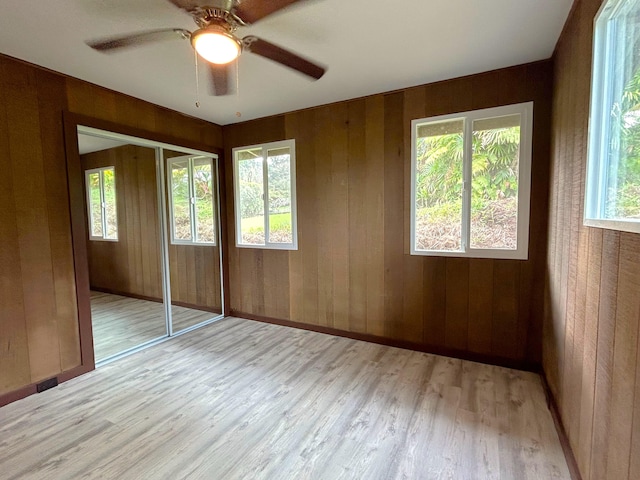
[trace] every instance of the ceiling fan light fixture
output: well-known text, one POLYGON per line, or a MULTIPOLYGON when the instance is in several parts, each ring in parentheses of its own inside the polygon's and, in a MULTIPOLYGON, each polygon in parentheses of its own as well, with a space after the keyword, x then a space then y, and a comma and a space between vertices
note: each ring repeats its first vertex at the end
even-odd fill
POLYGON ((226 64, 234 60, 239 56, 241 49, 240 43, 237 39, 222 28, 217 26, 211 26, 197 30, 193 33, 191 37, 192 44, 196 51, 201 57, 210 62, 216 64, 226 64))

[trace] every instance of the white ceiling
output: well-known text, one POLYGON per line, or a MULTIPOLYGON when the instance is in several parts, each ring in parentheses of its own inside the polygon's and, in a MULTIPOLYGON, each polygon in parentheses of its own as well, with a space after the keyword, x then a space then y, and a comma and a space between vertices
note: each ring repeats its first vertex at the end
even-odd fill
POLYGON ((325 76, 316 83, 291 70, 252 54, 243 54, 239 61, 239 94, 225 97, 209 97, 206 85, 208 77, 203 69, 200 74, 200 108, 196 107, 194 55, 188 41, 161 42, 111 54, 98 53, 84 44, 86 40, 156 28, 176 27, 194 30, 195 25, 189 16, 166 0, 0 0, 0 52, 21 59, 221 125, 432 82, 548 58, 552 53, 573 0, 406 0, 402 2, 383 0, 305 0, 238 31, 240 37, 251 34, 280 45, 329 67, 325 76))
POLYGON ((83 155, 89 153, 90 153, 109 149, 128 144, 124 141, 120 141, 108 138, 94 136, 78 133, 78 142, 79 154, 83 155))

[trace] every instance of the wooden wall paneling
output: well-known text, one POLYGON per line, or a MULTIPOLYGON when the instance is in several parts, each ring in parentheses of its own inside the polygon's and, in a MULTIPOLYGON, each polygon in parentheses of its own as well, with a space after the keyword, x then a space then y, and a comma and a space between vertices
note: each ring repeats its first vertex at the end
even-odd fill
POLYGON ((365 247, 367 231, 366 220, 366 182, 367 172, 366 149, 366 105, 364 100, 358 100, 348 103, 348 227, 347 231, 349 280, 348 291, 349 295, 348 308, 349 330, 362 333, 367 331, 366 321, 367 307, 367 272, 366 268, 367 254, 365 247))
POLYGON ((580 438, 578 447, 576 451, 576 457, 584 478, 590 478, 591 466, 591 451, 593 443, 593 431, 595 396, 597 345, 597 336, 590 333, 597 332, 598 324, 598 307, 600 299, 601 265, 603 238, 602 229, 591 229, 588 233, 588 267, 585 295, 584 344, 582 363, 582 380, 580 402, 580 438))
POLYGON ((222 127, 208 122, 184 115, 156 105, 94 85, 75 79, 66 77, 69 111, 95 119, 114 123, 118 130, 127 129, 132 135, 178 145, 196 148, 206 151, 219 150, 222 146, 222 127))
POLYGON ((194 305, 206 305, 207 303, 206 273, 205 269, 214 267, 207 260, 205 253, 208 250, 213 248, 211 247, 203 247, 199 248, 194 248, 193 255, 193 274, 195 278, 195 290, 192 292, 194 305))
POLYGON ((255 276, 254 289, 252 299, 251 310, 259 313, 257 314, 264 314, 265 305, 264 292, 265 275, 264 268, 264 259, 265 253, 272 253, 264 251, 266 250, 258 249, 253 256, 253 261, 252 270, 255 276))
MULTIPOLYGON (((559 390, 562 392, 559 404, 560 410, 564 417, 571 414, 567 409, 571 407, 566 401, 565 390, 566 386, 565 381, 571 367, 567 362, 571 352, 571 343, 567 344, 567 340, 573 338, 573 317, 567 314, 567 299, 570 295, 569 289, 570 275, 571 259, 575 258, 574 249, 575 242, 572 242, 573 227, 572 214, 575 210, 572 206, 572 183, 575 160, 572 154, 573 143, 574 137, 568 128, 562 138, 561 154, 563 159, 563 166, 560 177, 561 199, 559 225, 563 226, 561 231, 560 244, 557 261, 560 266, 559 303, 559 312, 564 321, 561 332, 561 361, 559 390)), ((569 80, 568 85, 569 91, 567 96, 565 124, 570 129, 573 125, 573 114, 575 91, 575 84, 569 80)), ((574 36, 572 27, 572 43, 574 36)))
POLYGON ((91 318, 89 262, 89 251, 87 237, 87 213, 85 208, 86 200, 84 185, 83 169, 78 149, 77 126, 66 109, 63 113, 63 131, 65 147, 67 181, 71 222, 71 232, 75 287, 77 302, 78 315, 77 320, 80 340, 81 366, 75 369, 64 372, 59 376, 59 381, 70 379, 95 368, 95 358, 93 346, 93 330, 91 318))
POLYGON ((518 302, 519 298, 518 291, 520 280, 520 263, 501 260, 494 260, 493 285, 494 292, 492 309, 493 313, 492 330, 492 354, 512 358, 518 358, 518 350, 522 347, 516 344, 512 339, 516 338, 519 307, 518 302))
MULTIPOLYGON (((423 338, 426 345, 445 345, 446 327, 446 257, 424 257, 423 264, 423 338)), ((425 107, 425 117, 445 114, 452 111, 451 94, 447 81, 425 86, 427 100, 425 107)))
MULTIPOLYGON (((631 440, 630 452, 629 479, 640 478, 640 345, 639 343, 635 367, 636 375, 634 385, 633 409, 631 431, 632 435, 631 440)), ((637 333, 640 342, 640 332, 637 333)))
MULTIPOLYGON (((138 188, 137 195, 139 217, 138 219, 140 231, 141 255, 140 261, 141 269, 141 282, 146 296, 151 293, 150 288, 152 280, 151 273, 151 267, 149 263, 149 251, 154 251, 161 252, 156 247, 152 240, 152 235, 148 230, 148 219, 151 213, 147 209, 148 202, 147 197, 152 196, 152 186, 156 186, 156 182, 149 182, 149 192, 147 193, 138 188)), ((144 166, 136 161, 136 166, 138 170, 138 178, 143 178, 147 177, 144 166)), ((149 175, 149 178, 155 180, 155 175, 149 175)), ((155 161, 153 167, 152 174, 155 173, 155 161)))
MULTIPOLYGON (((276 302, 269 300, 263 316, 356 333, 362 329, 364 334, 459 352, 488 350, 492 358, 507 358, 530 365, 541 357, 541 340, 530 338, 541 333, 544 274, 545 211, 532 213, 532 232, 537 233, 535 251, 529 261, 506 261, 514 271, 506 276, 517 280, 505 290, 506 304, 495 304, 503 309, 500 329, 511 332, 511 345, 496 345, 493 338, 493 312, 483 312, 485 325, 491 318, 491 328, 484 330, 470 312, 479 312, 488 281, 476 284, 484 269, 490 268, 489 284, 494 296, 504 294, 494 289, 506 279, 493 280, 496 274, 492 263, 408 255, 410 127, 410 119, 511 103, 535 100, 542 108, 536 109, 535 160, 542 172, 547 171, 549 136, 538 131, 548 128, 551 75, 550 63, 543 62, 330 105, 225 127, 226 148, 295 137, 298 150, 298 199, 300 239, 300 250, 289 252, 287 274, 290 309, 288 318, 269 314, 276 302), (280 121, 285 123, 286 135, 275 136, 280 121), (363 191, 367 201, 364 207, 356 197, 363 191), (356 249, 365 235, 365 253, 356 249), (496 88, 501 82, 511 82, 507 89, 496 88), (361 214, 368 218, 364 226, 358 221, 361 214), (365 273, 359 270, 364 261, 365 273)), ((243 292, 232 303, 232 309, 238 313, 263 317, 255 311, 260 307, 244 300, 258 283, 249 260, 245 266, 245 253, 231 246, 230 265, 231 283, 243 292)), ((546 209, 547 182, 538 174, 532 207, 546 209)), ((263 283, 272 282, 279 275, 265 267, 272 258, 269 251, 263 255, 263 283)))
POLYGON ((208 248, 206 247, 201 247, 189 246, 186 250, 186 261, 188 266, 187 271, 187 275, 188 273, 186 288, 187 286, 187 297, 191 303, 197 303, 196 296, 196 291, 199 286, 197 283, 196 278, 195 248, 208 248))
POLYGON ((384 200, 384 168, 385 162, 384 151, 384 129, 385 107, 383 95, 365 98, 365 116, 364 120, 366 169, 365 190, 363 201, 365 205, 365 223, 366 233, 364 247, 366 254, 365 264, 367 289, 366 294, 366 328, 369 333, 379 336, 384 336, 385 311, 384 306, 384 200))
MULTIPOLYGON (((317 200, 332 203, 331 191, 318 191, 316 180, 316 171, 315 146, 313 142, 313 127, 315 123, 315 114, 313 110, 306 110, 293 115, 298 126, 297 129, 291 130, 291 123, 287 121, 286 126, 286 138, 296 138, 297 187, 298 221, 299 234, 298 241, 299 249, 295 264, 301 274, 300 278, 302 290, 298 292, 300 297, 295 299, 293 290, 290 296, 293 303, 297 304, 295 309, 301 320, 313 324, 318 324, 318 262, 317 235, 319 227, 316 222, 317 214, 317 200)), ((333 166, 332 157, 322 160, 333 166)), ((327 224, 326 228, 333 232, 333 226, 327 224)))
POLYGON ((365 116, 364 120, 365 138, 365 190, 363 200, 367 207, 365 211, 365 223, 366 233, 364 246, 366 253, 365 266, 367 287, 366 310, 366 328, 369 333, 380 336, 384 335, 384 202, 384 120, 385 116, 383 95, 365 98, 365 116))
MULTIPOLYGON (((572 357, 566 359, 571 371, 566 374, 567 401, 572 415, 565 424, 568 434, 574 439, 572 445, 579 465, 587 465, 589 455, 584 453, 585 448, 580 448, 581 444, 590 443, 580 430, 582 413, 581 406, 583 395, 583 374, 585 339, 586 293, 589 263, 588 250, 589 235, 588 229, 582 226, 583 219, 586 170, 585 165, 581 160, 587 157, 586 138, 584 134, 588 129, 589 104, 590 67, 587 62, 578 62, 573 72, 581 81, 575 82, 573 120, 577 126, 571 139, 573 157, 575 161, 571 184, 572 192, 572 239, 577 245, 572 257, 575 270, 575 282, 570 281, 568 288, 571 293, 568 299, 567 314, 573 316, 573 335, 571 351, 572 357)), ((579 22, 575 40, 577 49, 587 52, 591 47, 591 38, 590 27, 583 22, 579 22)))
POLYGON ((273 117, 267 122, 269 126, 266 130, 272 135, 271 140, 284 139, 296 139, 296 175, 297 209, 298 249, 288 252, 289 302, 287 320, 303 321, 304 314, 303 305, 301 299, 304 291, 303 282, 302 251, 301 253, 303 235, 302 228, 304 221, 301 205, 302 192, 305 191, 306 186, 302 178, 308 167, 308 160, 304 154, 300 157, 300 151, 297 139, 298 127, 298 116, 294 114, 289 114, 279 117, 273 117))
POLYGON ((434 346, 441 345, 445 345, 446 329, 446 294, 447 290, 446 277, 446 258, 442 257, 426 257, 423 264, 423 343, 434 346))
POLYGON ((263 256, 263 276, 265 276, 263 281, 264 297, 264 315, 277 318, 288 318, 289 314, 289 305, 290 301, 289 294, 289 253, 286 251, 279 251, 275 250, 263 256), (273 275, 273 280, 269 280, 269 272, 273 275))
POLYGON ((575 4, 555 53, 552 172, 548 253, 548 296, 545 321, 543 365, 555 398, 560 405, 561 416, 583 478, 598 479, 629 479, 638 477, 636 412, 640 409, 638 362, 638 324, 640 320, 640 302, 637 295, 640 279, 640 237, 636 234, 582 227, 582 217, 588 134, 588 117, 593 19, 602 2, 598 0, 581 0, 575 4))
POLYGON ((117 121, 117 105, 116 96, 110 95, 109 91, 75 78, 66 78, 68 106, 69 111, 104 120, 117 121))
POLYGON ((423 269, 425 261, 425 257, 410 254, 410 244, 411 204, 413 200, 411 196, 411 161, 412 149, 411 120, 425 117, 426 91, 424 86, 404 90, 404 97, 402 125, 403 125, 404 155, 402 165, 404 188, 402 216, 403 224, 402 235, 398 235, 398 241, 402 242, 403 254, 403 306, 402 323, 403 339, 415 342, 421 342, 424 336, 423 313, 424 308, 423 299, 424 287, 423 283, 424 277, 423 269))
MULTIPOLYGON (((350 294, 349 289, 350 268, 349 249, 349 164, 350 160, 349 151, 349 133, 352 129, 349 124, 349 106, 352 102, 344 102, 328 106, 331 112, 332 126, 330 141, 332 147, 331 156, 331 190, 328 196, 332 212, 330 226, 332 237, 330 245, 333 262, 333 297, 334 319, 333 326, 341 330, 350 330, 349 305, 350 294)), ((317 290, 317 274, 314 282, 317 290)), ((313 216, 313 211, 308 213, 313 216)))
POLYGON ((3 74, 8 67, 4 64, 4 60, 0 56, 0 116, 0 150, 8 154, 2 161, 3 174, 0 179, 0 237, 2 244, 0 251, 0 314, 0 395, 31 383, 31 372, 29 362, 29 350, 26 324, 23 320, 25 316, 24 295, 21 282, 16 280, 22 278, 22 269, 20 259, 20 246, 17 221, 13 179, 13 168, 10 153, 10 146, 8 128, 8 118, 5 83, 8 78, 3 74))
MULTIPOLYGON (((135 225, 136 229, 128 229, 133 231, 133 256, 135 264, 135 279, 136 289, 145 291, 143 269, 142 254, 144 246, 143 243, 143 233, 141 227, 141 220, 140 199, 138 186, 144 182, 146 183, 141 171, 140 160, 140 156, 135 154, 132 159, 123 160, 123 163, 130 165, 130 170, 133 176, 132 180, 136 183, 131 182, 128 197, 133 201, 134 207, 131 212, 132 216, 130 225, 135 225)), ((152 185, 155 187, 155 183, 152 185)))
POLYGON ((612 386, 612 375, 614 364, 613 356, 614 352, 614 338, 616 319, 618 276, 620 243, 619 233, 605 230, 603 234, 601 265, 601 278, 599 287, 600 297, 598 309, 597 348, 593 430, 591 466, 591 479, 606 479, 607 461, 609 453, 608 435, 610 430, 611 418, 612 386))
POLYGON ((404 140, 403 136, 405 130, 402 124, 404 103, 404 96, 402 92, 385 95, 385 126, 384 139, 385 143, 384 198, 384 245, 385 297, 385 336, 392 338, 402 338, 403 290, 403 277, 404 251, 402 243, 404 224, 403 218, 399 213, 404 211, 404 140))
POLYGON ((492 351, 492 330, 493 308, 493 273, 494 261, 491 259, 472 259, 469 264, 469 300, 468 335, 467 343, 470 351, 483 354, 490 355, 492 351))
POLYGON ((53 279, 55 296, 55 319, 57 324, 60 353, 61 371, 69 370, 81 364, 81 357, 78 325, 77 321, 78 315, 71 237, 68 189, 66 170, 64 145, 60 137, 63 127, 61 112, 66 107, 66 93, 64 80, 59 75, 37 69, 36 78, 38 93, 38 112, 40 124, 40 137, 45 168, 44 178, 46 191, 53 279))
POLYGON ((640 269, 637 264, 640 259, 640 242, 637 234, 620 233, 620 244, 616 316, 612 381, 611 420, 609 432, 609 451, 607 465, 607 474, 609 478, 627 478, 629 473, 634 406, 634 400, 638 347, 638 326, 640 319, 640 269))
MULTIPOLYGON (((147 214, 145 221, 145 229, 147 233, 147 242, 148 248, 146 249, 147 257, 147 263, 149 266, 149 281, 151 285, 158 285, 160 296, 163 296, 163 273, 162 271, 163 265, 160 252, 162 251, 160 221, 160 212, 161 208, 159 204, 157 190, 155 197, 151 195, 145 195, 147 214)), ((154 174, 150 175, 158 184, 157 171, 153 170, 154 174)), ((157 164, 154 160, 153 164, 154 170, 157 164)), ((170 236, 170 226, 167 231, 170 236)))
MULTIPOLYGON (((317 160, 315 167, 317 199, 316 213, 318 262, 318 314, 317 321, 320 326, 334 327, 334 300, 333 265, 335 260, 332 251, 333 231, 331 227, 333 218, 332 205, 328 196, 332 189, 332 164, 331 160, 332 150, 331 144, 327 139, 331 138, 333 126, 332 110, 328 108, 315 110, 315 116, 314 130, 316 134, 313 139, 314 147, 314 154, 317 160)), ((307 195, 300 189, 299 200, 301 195, 307 195)))
POLYGON ((527 345, 526 357, 535 364, 540 364, 542 359, 542 338, 547 270, 546 265, 549 217, 550 165, 548 159, 551 152, 551 131, 548 120, 552 115, 552 102, 546 100, 553 97, 553 84, 547 80, 553 77, 553 62, 548 62, 535 68, 528 65, 526 82, 529 90, 536 91, 534 121, 534 139, 532 147, 531 197, 535 202, 530 209, 529 260, 521 265, 520 306, 521 314, 518 339, 527 345))
POLYGON ((445 263, 445 283, 446 287, 445 302, 445 346, 452 349, 462 350, 466 350, 468 345, 469 292, 469 259, 448 257, 445 263))
POLYGON ((25 65, 16 63, 9 65, 5 63, 2 74, 9 143, 12 166, 13 193, 15 204, 18 233, 25 319, 29 349, 29 361, 32 383, 42 380, 61 372, 60 346, 57 340, 59 335, 56 314, 56 294, 53 281, 53 262, 50 238, 50 224, 45 181, 46 169, 42 148, 36 75, 34 70, 25 65))

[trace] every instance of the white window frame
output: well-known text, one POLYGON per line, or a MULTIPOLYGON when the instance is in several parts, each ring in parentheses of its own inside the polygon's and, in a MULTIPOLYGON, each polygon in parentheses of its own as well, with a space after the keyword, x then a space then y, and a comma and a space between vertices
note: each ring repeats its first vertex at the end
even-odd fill
POLYGON ((411 125, 411 140, 412 144, 411 161, 411 186, 410 251, 412 255, 455 257, 461 257, 526 260, 528 256, 531 178, 531 163, 533 120, 533 101, 492 108, 412 120, 411 125), (483 119, 514 115, 519 113, 521 117, 520 134, 520 151, 518 179, 517 249, 470 249, 471 175, 473 121, 483 119), (464 145, 463 160, 463 198, 461 234, 461 251, 416 250, 416 170, 417 154, 416 147, 418 125, 442 122, 461 119, 464 125, 463 136, 464 145))
MULTIPOLYGON (((115 166, 107 166, 85 170, 85 184, 88 225, 89 239, 93 241, 99 241, 118 242, 118 232, 117 223, 118 219, 117 208, 117 196, 116 199, 115 211, 116 225, 116 234, 115 238, 110 238, 104 237, 107 231, 106 208, 104 188, 104 171, 109 170, 113 170, 114 174, 114 185, 116 182, 116 171, 115 166), (89 179, 90 175, 95 173, 99 173, 99 184, 101 208, 101 216, 102 230, 103 234, 100 236, 93 235, 93 229, 91 205, 90 183, 89 179)), ((116 185, 116 196, 118 190, 116 185)))
POLYGON ((235 217, 236 233, 236 247, 241 248, 275 249, 284 250, 298 250, 297 217, 296 174, 296 162, 295 139, 238 147, 232 149, 233 158, 234 190, 235 217), (241 151, 252 150, 255 149, 262 149, 263 169, 263 194, 265 218, 264 226, 265 238, 265 244, 251 244, 239 243, 242 236, 241 232, 240 209, 240 191, 237 153, 241 151), (272 150, 289 147, 290 159, 291 204, 292 239, 292 243, 276 243, 268 242, 269 233, 268 176, 268 172, 267 151, 272 150))
MULTIPOLYGON (((216 208, 215 203, 216 195, 212 195, 213 203, 213 209, 214 241, 210 242, 196 241, 197 235, 197 223, 195 191, 193 168, 194 160, 200 160, 205 159, 210 162, 212 175, 217 174, 214 165, 214 158, 202 155, 183 155, 185 156, 171 157, 167 159, 167 187, 169 207, 170 240, 171 244, 180 245, 209 246, 216 246, 219 233, 216 222, 216 208), (173 163, 181 162, 187 160, 188 181, 190 205, 189 212, 190 216, 191 236, 191 240, 179 239, 175 238, 175 224, 173 204, 172 173, 171 167, 173 163)), ((212 188, 216 188, 217 182, 214 182, 212 177, 212 188)))
POLYGON ((614 59, 610 58, 611 53, 609 48, 612 30, 609 19, 618 12, 626 0, 605 0, 601 6, 594 20, 594 31, 591 94, 588 139, 587 170, 585 188, 585 195, 583 225, 587 226, 603 228, 635 233, 640 233, 640 220, 610 219, 605 217, 605 190, 608 183, 608 176, 610 133, 609 112, 611 108, 612 98, 612 85, 615 75, 612 66, 614 59))

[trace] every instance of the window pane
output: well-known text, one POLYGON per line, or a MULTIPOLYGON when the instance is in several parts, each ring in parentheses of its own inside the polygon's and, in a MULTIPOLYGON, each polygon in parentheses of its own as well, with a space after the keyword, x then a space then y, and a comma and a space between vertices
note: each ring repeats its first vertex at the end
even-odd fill
POLYGON ((268 201, 269 213, 269 234, 268 241, 272 243, 293 243, 292 220, 291 183, 290 154, 288 147, 268 151, 268 164, 267 168, 268 176, 269 202, 268 201))
POLYGON ((520 144, 520 114, 479 120, 473 122, 473 142, 470 229, 470 247, 476 249, 517 249, 518 179, 520 144))
POLYGON ((194 159, 193 170, 193 176, 195 200, 196 220, 196 242, 203 243, 215 243, 214 205, 212 165, 212 161, 208 158, 202 159, 194 159))
POLYGON ((244 244, 265 245, 264 216, 263 166, 262 151, 259 147, 258 149, 241 151, 237 153, 238 169, 239 193, 240 224, 241 236, 240 243, 244 244))
POLYGON ((462 215, 463 169, 463 140, 464 120, 452 120, 450 121, 417 125, 415 188, 415 237, 416 250, 458 251, 462 249, 461 231, 462 215))
POLYGON ((88 183, 87 187, 89 192, 89 210, 90 220, 91 236, 96 237, 103 237, 102 216, 101 194, 100 187, 100 172, 95 172, 88 174, 88 183))
POLYGON ((115 172, 113 167, 103 170, 103 181, 105 210, 104 211, 106 227, 106 232, 104 238, 117 240, 117 211, 116 206, 117 202, 116 195, 115 172))
POLYGON ((609 56, 611 62, 609 82, 611 86, 609 112, 610 132, 607 170, 604 185, 604 217, 610 219, 633 219, 640 220, 640 38, 640 1, 627 1, 610 20, 612 35, 609 56))
POLYGON ((172 206, 172 211, 174 230, 174 238, 177 240, 191 240, 190 196, 189 190, 188 159, 171 162, 171 184, 172 206))

